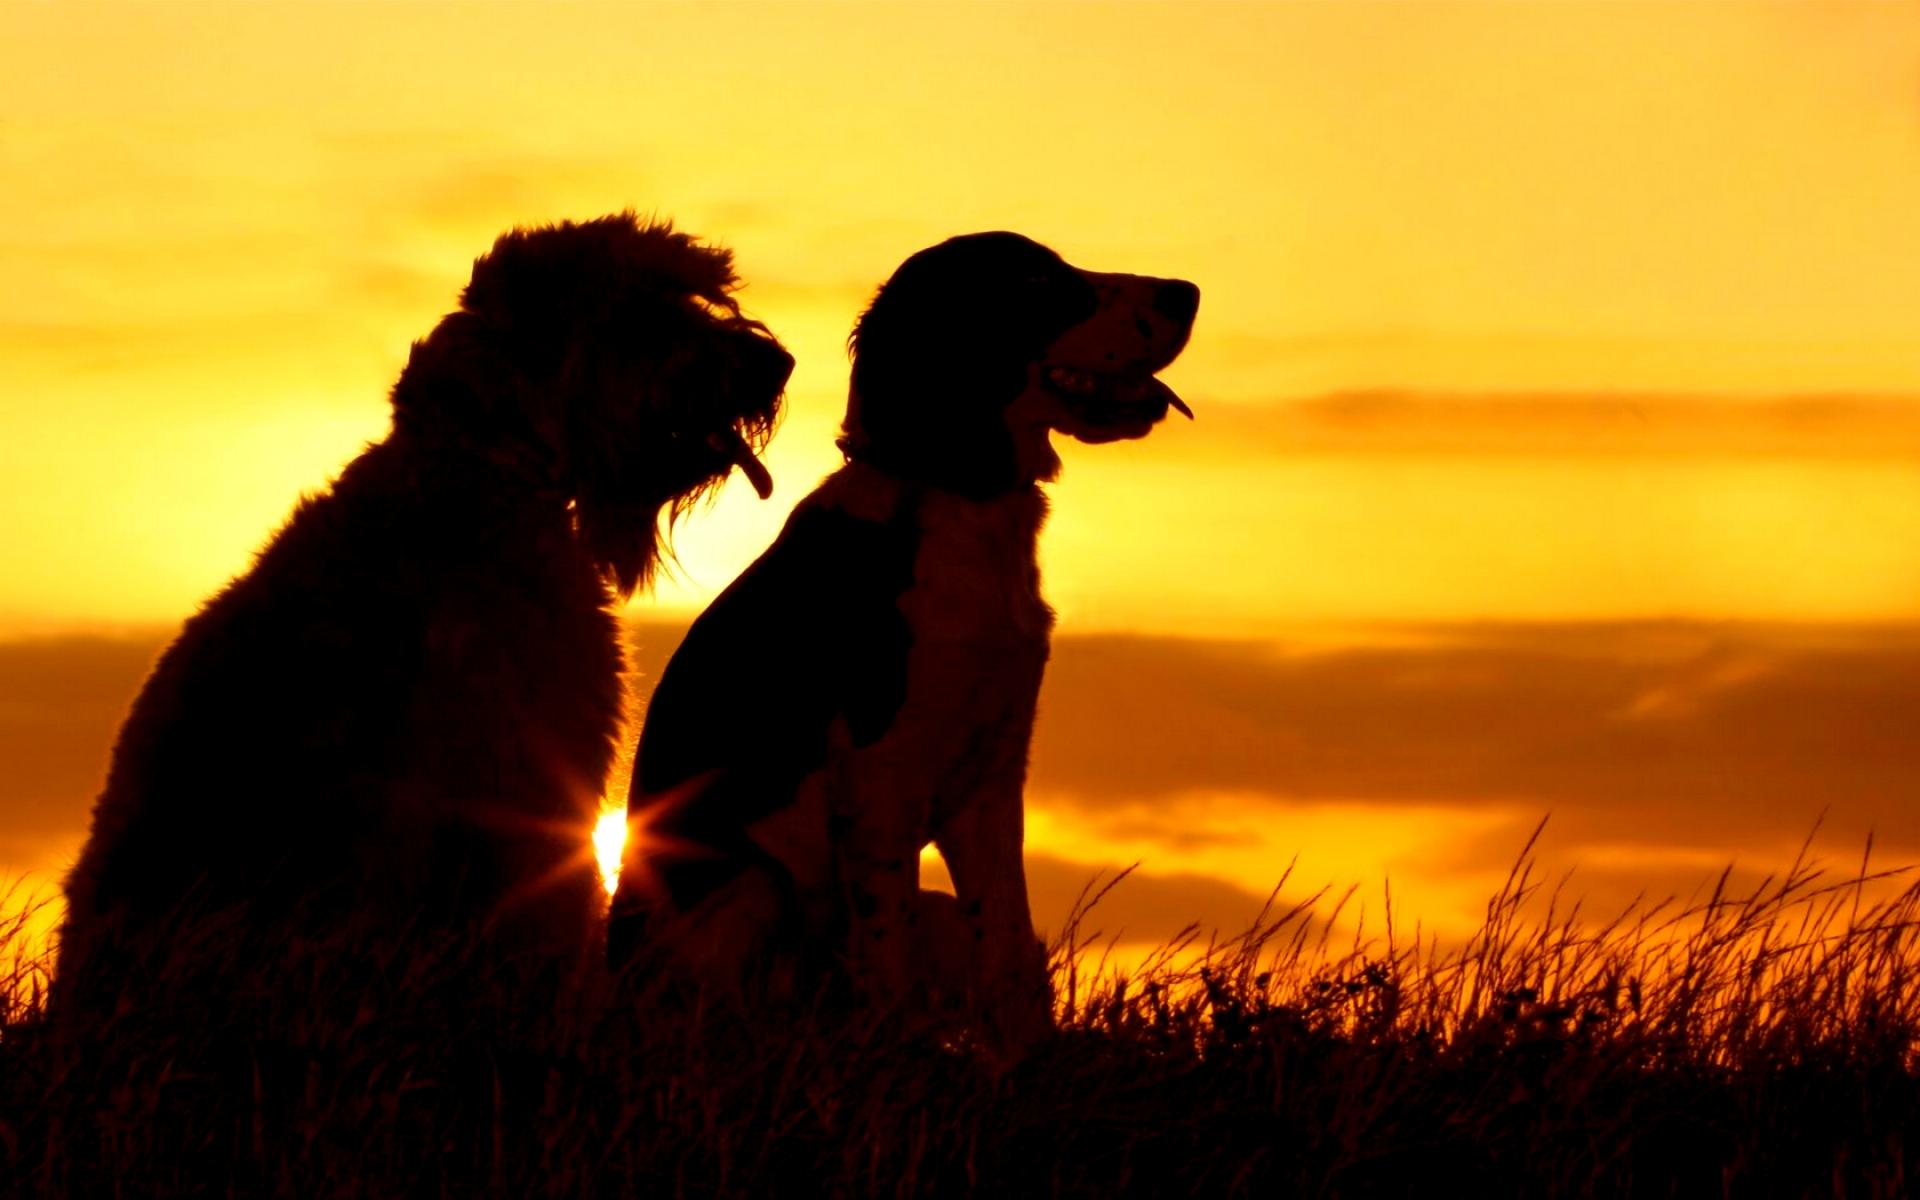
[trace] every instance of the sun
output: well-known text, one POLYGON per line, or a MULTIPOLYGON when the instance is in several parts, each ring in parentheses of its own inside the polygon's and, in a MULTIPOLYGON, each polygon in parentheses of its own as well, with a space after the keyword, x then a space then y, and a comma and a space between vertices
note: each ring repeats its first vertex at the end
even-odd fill
POLYGON ((622 857, 628 834, 627 814, 623 806, 604 808, 593 830, 592 839, 603 886, 610 897, 616 891, 622 857))

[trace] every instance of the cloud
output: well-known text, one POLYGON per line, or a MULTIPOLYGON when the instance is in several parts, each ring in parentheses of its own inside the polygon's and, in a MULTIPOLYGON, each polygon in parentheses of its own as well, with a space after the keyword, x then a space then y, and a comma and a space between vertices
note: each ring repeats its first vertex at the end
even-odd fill
POLYGON ((1456 630, 1422 646, 1384 646, 1290 655, 1266 645, 1120 636, 1060 639, 1050 667, 1033 757, 1033 785, 1090 807, 1192 791, 1233 791, 1281 805, 1331 799, 1399 803, 1521 806, 1552 813, 1559 837, 1719 845, 1790 842, 1827 808, 1833 834, 1863 837, 1870 826, 1886 840, 1920 848, 1920 811, 1909 800, 1920 758, 1910 733, 1920 719, 1920 635, 1907 628, 1859 629, 1843 634, 1760 626, 1568 624, 1456 630))
MULTIPOLYGON (((1197 925, 1202 939, 1215 932, 1230 937, 1245 931, 1260 914, 1267 897, 1218 878, 1190 872, 1155 872, 1142 866, 1107 891, 1083 917, 1079 933, 1082 941, 1118 939, 1127 942, 1164 944, 1190 925, 1197 925)), ((1075 907, 1096 894, 1130 864, 1092 864, 1029 851, 1026 856, 1029 897, 1036 925, 1048 937, 1059 934, 1075 907)))
POLYGON ((65 637, 0 643, 0 807, 0 870, 39 857, 48 843, 73 838, 84 828, 92 798, 103 782, 114 734, 162 644, 151 636, 123 638, 65 637))
MULTIPOLYGON (((1414 895, 1418 881, 1462 881, 1449 902, 1470 912, 1476 890, 1505 871, 1534 819, 1552 813, 1544 845, 1550 871, 1577 865, 1575 893, 1603 912, 1639 894, 1686 893, 1732 860, 1746 884, 1779 867, 1825 812, 1820 848, 1845 872, 1872 828, 1884 862, 1920 850, 1920 809, 1911 799, 1920 771, 1920 628, 1596 623, 1403 630, 1376 643, 1328 648, 1123 636, 1061 637, 1055 642, 1032 759, 1029 864, 1036 914, 1053 929, 1093 871, 1145 859, 1142 870, 1103 904, 1097 926, 1150 941, 1198 919, 1206 928, 1242 929, 1290 854, 1301 844, 1341 850, 1345 858, 1312 857, 1308 886, 1390 876, 1414 895)), ((78 845, 120 721, 169 632, 122 637, 62 637, 0 643, 0 869, 43 861, 48 845, 78 845)), ((642 621, 629 630, 635 688, 643 698, 681 637, 683 625, 642 621)))

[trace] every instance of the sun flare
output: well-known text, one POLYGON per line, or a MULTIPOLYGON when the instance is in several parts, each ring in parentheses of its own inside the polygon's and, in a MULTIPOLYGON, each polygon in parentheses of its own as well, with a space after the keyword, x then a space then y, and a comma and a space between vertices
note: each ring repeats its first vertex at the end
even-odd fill
POLYGON ((592 839, 603 885, 609 897, 616 891, 622 857, 628 834, 628 827, 625 809, 621 806, 604 808, 595 826, 592 839))

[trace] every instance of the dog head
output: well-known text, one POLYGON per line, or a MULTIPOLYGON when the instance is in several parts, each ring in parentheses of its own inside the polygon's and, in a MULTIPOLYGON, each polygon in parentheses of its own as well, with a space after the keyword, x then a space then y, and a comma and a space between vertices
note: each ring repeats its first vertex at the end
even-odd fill
POLYGON ((1172 362, 1189 340, 1200 290, 1186 281, 1080 271, 1043 246, 1013 233, 990 232, 954 238, 909 257, 878 292, 849 339, 854 361, 847 416, 839 443, 844 453, 894 474, 979 498, 1055 476, 1060 465, 1047 436, 1054 429, 1090 443, 1143 437, 1172 409, 1192 413, 1154 374, 1172 362))
POLYGON ((418 346, 394 394, 396 428, 470 450, 568 496, 577 533, 606 576, 623 594, 648 581, 661 553, 663 511, 667 527, 739 467, 764 499, 772 482, 756 456, 774 430, 793 359, 763 325, 744 316, 730 292, 737 286, 729 252, 624 212, 590 221, 511 230, 477 261, 457 311, 418 346))

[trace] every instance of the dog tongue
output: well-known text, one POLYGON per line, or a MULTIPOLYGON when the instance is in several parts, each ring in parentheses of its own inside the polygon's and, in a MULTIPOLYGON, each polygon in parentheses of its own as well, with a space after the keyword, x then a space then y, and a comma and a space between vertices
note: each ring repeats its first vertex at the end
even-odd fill
POLYGON ((727 455, 732 464, 740 469, 750 482, 760 499, 765 500, 771 496, 773 488, 771 476, 737 432, 730 429, 713 435, 708 443, 716 450, 727 455))
POLYGON ((769 473, 764 466, 743 444, 735 463, 746 476, 761 500, 769 499, 773 490, 773 484, 769 473))
POLYGON ((1190 408, 1165 383, 1154 377, 1148 376, 1134 384, 1122 387, 1122 396, 1131 403, 1149 403, 1158 402, 1192 420, 1194 415, 1190 408))

